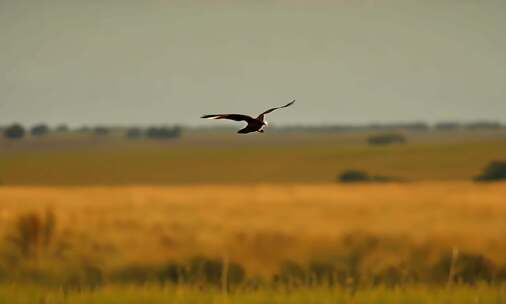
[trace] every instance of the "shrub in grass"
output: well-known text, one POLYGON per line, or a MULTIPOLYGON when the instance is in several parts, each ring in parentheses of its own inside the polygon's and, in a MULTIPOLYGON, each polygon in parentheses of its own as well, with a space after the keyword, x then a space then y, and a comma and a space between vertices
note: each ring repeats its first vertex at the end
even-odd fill
POLYGON ((368 139, 368 143, 371 145, 384 145, 397 143, 401 143, 401 144, 406 142, 406 138, 403 135, 399 134, 391 133, 393 134, 382 134, 370 136, 368 139))
POLYGON ((64 290, 70 290, 86 288, 96 288, 102 285, 104 277, 102 270, 94 264, 86 262, 72 269, 67 270, 66 274, 66 278, 61 283, 64 290))
POLYGON ((395 182, 402 181, 402 179, 394 177, 382 176, 373 176, 364 171, 351 169, 352 170, 347 170, 341 173, 338 177, 338 181, 345 183, 368 182, 395 182))
POLYGON ((348 183, 349 182, 363 182, 370 181, 371 177, 366 172, 358 170, 348 170, 341 173, 338 177, 338 179, 342 182, 348 183))
POLYGON ((158 272, 158 277, 159 281, 163 283, 167 282, 176 283, 185 283, 188 279, 188 272, 185 266, 172 262, 170 262, 162 266, 161 266, 158 272))
POLYGON ((242 266, 236 263, 231 262, 225 265, 222 259, 215 259, 203 257, 195 257, 190 260, 188 267, 188 276, 190 283, 199 284, 205 284, 217 286, 221 286, 224 278, 224 270, 227 270, 226 276, 226 280, 229 286, 240 284, 245 278, 245 272, 242 266))
POLYGON ((335 264, 329 261, 317 260, 314 259, 309 262, 308 269, 312 280, 318 285, 333 285, 337 283, 338 275, 338 270, 335 264))
POLYGON ((40 251, 48 248, 53 237, 56 221, 55 217, 52 211, 47 211, 45 215, 43 216, 35 212, 32 212, 20 215, 17 219, 15 224, 13 233, 7 238, 19 251, 23 257, 28 258, 36 256, 40 251))
POLYGON ((477 181, 491 181, 506 180, 506 161, 492 161, 484 170, 481 175, 475 177, 476 182, 477 181))
POLYGON ((115 270, 110 274, 110 278, 113 282, 124 283, 131 283, 142 284, 156 281, 158 277, 158 270, 156 266, 152 265, 134 264, 130 264, 115 270))
POLYGON ((472 284, 480 282, 490 282, 494 276, 494 265, 489 259, 480 254, 477 254, 466 252, 460 253, 444 253, 433 266, 430 272, 433 282, 441 283, 448 282, 458 282, 472 284))
POLYGON ((274 276, 274 281, 291 287, 302 286, 306 284, 308 276, 306 271, 303 266, 293 261, 286 261, 281 264, 280 268, 279 273, 274 276))

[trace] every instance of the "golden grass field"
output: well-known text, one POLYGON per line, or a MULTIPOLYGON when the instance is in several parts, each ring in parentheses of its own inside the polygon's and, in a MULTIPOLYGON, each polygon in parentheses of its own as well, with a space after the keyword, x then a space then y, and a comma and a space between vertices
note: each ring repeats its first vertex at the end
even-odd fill
POLYGON ((415 183, 352 185, 321 184, 317 185, 295 184, 215 185, 148 187, 0 187, 0 234, 6 237, 1 244, 5 280, 9 281, 9 271, 48 271, 51 283, 66 284, 67 274, 91 267, 98 269, 104 276, 99 290, 63 292, 59 289, 36 287, 41 283, 0 284, 0 300, 9 303, 151 303, 415 303, 504 303, 506 297, 504 286, 483 284, 472 287, 458 285, 449 289, 447 279, 450 273, 443 273, 443 283, 405 282, 395 289, 367 284, 354 293, 345 287, 329 287, 324 283, 315 287, 301 287, 295 282, 289 283, 286 290, 267 286, 251 289, 250 284, 229 295, 213 288, 204 290, 187 287, 161 287, 157 284, 123 287, 108 283, 108 276, 118 269, 127 269, 133 265, 162 265, 168 261, 183 261, 195 256, 230 260, 244 267, 248 277, 270 279, 288 260, 305 265, 313 259, 325 261, 354 249, 362 260, 356 275, 373 277, 382 274, 385 270, 411 268, 407 263, 437 263, 443 252, 455 251, 484 257, 501 272, 506 264, 506 183, 480 184, 468 182, 419 182, 415 183), (54 212, 56 227, 50 246, 29 257, 21 257, 10 265, 5 257, 10 247, 9 236, 16 233, 16 222, 21 215, 35 212, 43 217, 47 210, 54 212), (412 260, 410 253, 423 254, 422 260, 412 260))
POLYGON ((470 181, 492 160, 504 160, 506 151, 504 131, 484 132, 409 132, 407 144, 376 147, 366 145, 367 132, 299 134, 272 133, 262 137, 234 137, 225 133, 210 135, 199 131, 178 141, 159 142, 147 140, 129 141, 119 137, 103 138, 80 135, 31 138, 17 142, 0 141, 0 303, 384 303, 506 303, 506 183, 481 183, 470 181), (345 169, 361 169, 374 174, 401 178, 404 182, 343 184, 336 183, 336 176, 345 169))
MULTIPOLYGON (((72 188, 8 187, 0 188, 0 233, 8 234, 18 215, 37 210, 42 215, 47 209, 55 213, 57 229, 54 237, 82 255, 88 255, 108 267, 137 262, 152 263, 198 255, 221 257, 225 255, 245 266, 248 272, 255 274, 273 274, 284 260, 303 261, 317 256, 337 254, 342 249, 339 240, 348 235, 368 235, 398 239, 404 247, 430 245, 435 251, 456 248, 460 250, 483 254, 499 265, 506 265, 506 183, 480 185, 467 182, 427 182, 415 183, 340 186, 331 184, 313 185, 296 184, 290 185, 270 185, 266 184, 233 186, 212 185, 153 187, 80 187, 72 188)), ((385 250, 384 262, 395 261, 402 252, 385 250)))

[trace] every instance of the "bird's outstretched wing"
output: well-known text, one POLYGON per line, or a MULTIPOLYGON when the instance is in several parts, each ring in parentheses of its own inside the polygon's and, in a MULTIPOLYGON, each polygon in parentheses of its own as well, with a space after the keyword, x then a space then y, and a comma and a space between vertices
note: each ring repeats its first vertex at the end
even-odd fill
POLYGON ((285 108, 290 106, 294 104, 295 102, 295 100, 294 100, 289 103, 283 106, 272 108, 260 114, 259 117, 264 115, 267 114, 268 114, 278 109, 285 108))
POLYGON ((237 121, 244 121, 248 122, 253 120, 255 119, 247 115, 237 114, 209 114, 211 115, 207 115, 201 116, 201 118, 210 119, 227 119, 237 121))

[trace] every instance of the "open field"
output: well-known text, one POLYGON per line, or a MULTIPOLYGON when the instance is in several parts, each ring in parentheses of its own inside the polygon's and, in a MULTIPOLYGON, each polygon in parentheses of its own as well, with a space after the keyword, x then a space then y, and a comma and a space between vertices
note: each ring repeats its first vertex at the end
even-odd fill
MULTIPOLYGON (((345 186, 331 185, 280 185, 133 187, 52 188, 30 187, 0 187, 0 234, 5 236, 1 247, 4 259, 4 274, 9 273, 9 265, 16 265, 15 270, 33 266, 32 258, 36 258, 36 267, 47 267, 57 272, 74 263, 77 268, 84 261, 104 274, 131 265, 158 265, 171 261, 184 261, 196 256, 228 260, 239 264, 248 275, 269 278, 278 273, 288 260, 303 265, 315 260, 333 261, 344 256, 360 255, 360 262, 353 271, 362 276, 381 276, 386 271, 404 271, 412 266, 429 268, 452 250, 457 250, 462 256, 469 255, 485 259, 493 277, 502 272, 506 262, 506 203, 506 183, 481 185, 465 182, 431 182, 398 184, 345 186), (43 233, 30 246, 30 237, 25 236, 27 228, 20 224, 20 215, 35 212, 43 223, 46 211, 51 210, 53 227, 46 246, 40 245, 43 233), (17 243, 8 240, 28 237, 27 252, 19 253, 23 248, 17 243)), ((448 273, 441 275, 447 281, 448 273)))
POLYGON ((252 137, 241 137, 223 132, 192 132, 175 141, 129 140, 117 135, 98 137, 91 134, 60 134, 14 141, 0 140, 0 303, 98 303, 447 303, 505 303, 506 261, 506 183, 475 183, 470 181, 492 160, 505 160, 506 144, 504 130, 471 132, 409 132, 407 145, 367 146, 368 132, 298 133, 275 132, 252 137), (339 184, 335 182, 338 173, 351 168, 366 170, 369 174, 397 177, 407 181, 396 183, 339 184))
POLYGON ((477 175, 491 160, 503 160, 506 156, 506 134, 504 130, 490 131, 404 132, 409 142, 401 145, 373 146, 367 145, 367 135, 378 133, 373 131, 300 133, 282 132, 267 133, 257 136, 238 136, 233 131, 209 132, 201 131, 187 132, 181 139, 161 141, 144 139, 138 140, 127 140, 123 136, 113 135, 102 137, 91 134, 58 134, 44 138, 30 138, 19 141, 0 140, 0 183, 7 185, 140 185, 231 183, 327 183, 335 181, 337 174, 348 169, 361 169, 375 175, 390 176, 410 181, 421 180, 468 180, 477 175))

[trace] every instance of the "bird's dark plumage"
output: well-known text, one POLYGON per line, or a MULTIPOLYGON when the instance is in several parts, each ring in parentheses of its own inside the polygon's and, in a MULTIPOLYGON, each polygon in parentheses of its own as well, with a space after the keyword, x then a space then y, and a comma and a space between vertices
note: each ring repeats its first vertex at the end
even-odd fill
POLYGON ((200 118, 213 119, 227 119, 237 121, 249 121, 255 119, 251 117, 246 115, 236 114, 212 114, 210 115, 205 115, 200 118))
POLYGON ((266 111, 259 115, 263 115, 268 114, 278 109, 285 108, 290 106, 294 104, 295 102, 295 100, 294 100, 289 103, 283 106, 279 107, 272 108, 266 111))
POLYGON ((238 131, 238 133, 243 134, 257 132, 263 133, 263 128, 268 124, 265 120, 265 115, 270 113, 278 109, 289 107, 295 103, 295 99, 293 101, 283 106, 279 107, 272 108, 262 113, 256 118, 247 115, 237 114, 213 114, 201 116, 201 118, 210 119, 227 119, 237 121, 245 121, 248 123, 246 127, 238 131))

